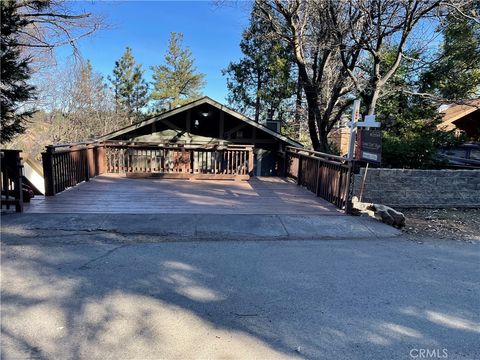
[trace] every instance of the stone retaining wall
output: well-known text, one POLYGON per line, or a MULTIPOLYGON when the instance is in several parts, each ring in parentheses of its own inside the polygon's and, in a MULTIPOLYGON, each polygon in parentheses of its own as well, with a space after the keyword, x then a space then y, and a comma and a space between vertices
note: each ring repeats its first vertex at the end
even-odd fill
MULTIPOLYGON (((367 173, 366 183, 362 201, 377 203, 399 208, 406 207, 480 207, 480 170, 421 170, 399 169, 370 169, 367 173)), ((361 182, 365 169, 362 168, 360 174, 355 176, 354 195, 359 196, 361 182)))

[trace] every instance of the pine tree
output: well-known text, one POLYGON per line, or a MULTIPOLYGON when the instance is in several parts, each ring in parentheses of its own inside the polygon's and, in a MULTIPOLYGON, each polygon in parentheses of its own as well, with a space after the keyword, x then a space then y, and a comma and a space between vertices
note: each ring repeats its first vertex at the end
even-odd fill
POLYGON ((223 72, 227 77, 227 86, 229 91, 228 100, 231 105, 240 111, 252 114, 257 122, 262 118, 272 116, 274 111, 281 113, 280 109, 282 102, 292 97, 295 92, 295 82, 292 77, 293 60, 287 47, 272 34, 268 25, 259 14, 259 10, 254 6, 250 19, 250 26, 244 31, 240 46, 244 57, 237 62, 231 62, 223 72))
POLYGON ((121 112, 125 113, 130 124, 141 117, 141 109, 147 105, 148 101, 148 86, 143 77, 143 71, 140 64, 136 64, 131 48, 127 47, 121 58, 115 62, 115 67, 113 71, 113 77, 108 77, 112 84, 115 98, 115 104, 117 113, 121 112))
MULTIPOLYGON (((444 38, 441 50, 438 57, 439 61, 434 63, 428 71, 422 75, 422 90, 450 100, 462 100, 476 98, 480 96, 480 24, 474 20, 460 16, 455 12, 447 15, 442 31, 444 38)), ((469 3, 470 9, 465 9, 465 12, 480 12, 480 1, 476 0, 469 3)))
POLYGON ((152 99, 157 100, 157 105, 159 110, 168 110, 196 99, 200 97, 202 88, 205 86, 205 75, 197 72, 191 52, 188 47, 182 48, 183 37, 182 33, 171 32, 168 50, 165 56, 165 64, 152 67, 154 83, 154 90, 152 94, 152 99))
POLYGON ((18 31, 28 25, 28 22, 20 17, 16 11, 15 2, 11 1, 0 1, 1 17, 1 35, 0 42, 1 64, 1 128, 0 143, 5 143, 9 141, 16 135, 25 132, 25 123, 32 115, 34 111, 29 109, 25 109, 25 102, 35 97, 35 88, 27 83, 30 77, 30 70, 29 65, 31 58, 21 58, 19 46, 15 44, 18 31))

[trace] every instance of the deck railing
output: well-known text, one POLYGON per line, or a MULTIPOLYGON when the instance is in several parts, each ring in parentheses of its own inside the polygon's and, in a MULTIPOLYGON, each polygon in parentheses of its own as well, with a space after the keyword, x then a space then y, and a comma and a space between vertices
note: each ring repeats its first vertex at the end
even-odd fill
POLYGON ((22 150, 0 150, 1 174, 1 207, 5 206, 8 210, 10 206, 14 206, 17 212, 23 212, 23 183, 22 179, 23 171, 23 167, 20 154, 22 150))
POLYGON ((116 173, 134 177, 156 176, 160 177, 179 178, 223 179, 247 180, 251 175, 253 170, 253 146, 230 145, 226 146, 182 146, 147 143, 138 143, 128 144, 120 142, 104 142, 100 143, 81 143, 46 146, 46 150, 42 155, 45 181, 46 195, 51 196, 77 184, 103 173, 116 173))
POLYGON ((351 162, 342 157, 293 147, 287 147, 284 156, 285 156, 284 171, 286 176, 295 180, 297 184, 303 186, 320 197, 326 200, 349 213, 351 210, 351 198, 353 166, 351 162))
POLYGON ((104 154, 104 144, 98 143, 77 143, 71 144, 50 145, 46 147, 46 151, 42 153, 42 159, 44 172, 45 186, 45 193, 48 197, 84 181, 89 181, 89 179, 104 172, 103 158, 104 154))
POLYGON ((142 145, 130 145, 106 143, 106 153, 107 173, 126 173, 155 174, 166 177, 209 178, 217 178, 248 179, 253 168, 253 146, 212 146, 208 147, 202 146, 166 146, 142 145))

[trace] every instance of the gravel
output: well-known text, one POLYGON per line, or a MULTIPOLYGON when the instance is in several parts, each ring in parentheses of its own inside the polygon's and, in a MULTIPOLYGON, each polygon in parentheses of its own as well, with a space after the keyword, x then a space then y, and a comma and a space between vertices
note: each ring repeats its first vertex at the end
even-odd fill
POLYGON ((405 209, 401 210, 406 217, 406 225, 403 229, 404 233, 415 238, 430 238, 475 241, 480 241, 480 209, 460 209, 452 208, 450 209, 405 209))

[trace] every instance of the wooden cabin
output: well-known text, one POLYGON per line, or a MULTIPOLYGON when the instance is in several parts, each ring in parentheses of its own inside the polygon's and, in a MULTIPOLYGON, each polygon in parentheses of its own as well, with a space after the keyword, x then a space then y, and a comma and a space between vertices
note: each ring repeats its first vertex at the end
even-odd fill
POLYGON ((442 115, 442 121, 438 126, 439 129, 446 131, 454 131, 457 133, 464 133, 468 139, 478 141, 480 140, 480 99, 469 101, 463 104, 455 104, 448 106, 442 107, 440 111, 442 115))
POLYGON ((302 144, 280 134, 280 125, 278 121, 267 121, 265 126, 219 103, 208 97, 204 97, 197 100, 154 117, 144 120, 103 136, 97 140, 102 141, 114 140, 129 143, 144 143, 173 144, 187 147, 192 146, 237 145, 254 145, 254 168, 253 175, 260 176, 276 176, 279 164, 278 151, 284 150, 286 146, 303 147, 302 144))

